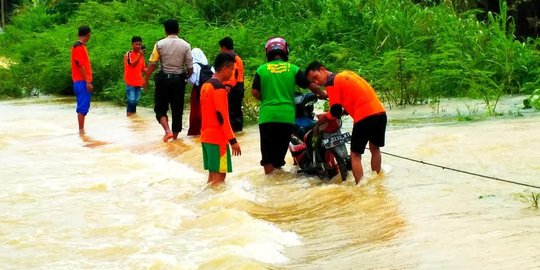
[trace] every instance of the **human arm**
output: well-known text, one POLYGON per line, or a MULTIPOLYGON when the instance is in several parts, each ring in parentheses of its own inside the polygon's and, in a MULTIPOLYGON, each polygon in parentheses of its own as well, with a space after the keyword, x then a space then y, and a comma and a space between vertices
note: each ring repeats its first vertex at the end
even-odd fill
POLYGON ((195 86, 196 85, 199 83, 199 78, 201 67, 197 64, 195 63, 193 66, 193 70, 191 75, 188 79, 188 82, 193 85, 195 86))
POLYGON ((237 77, 237 81, 240 82, 244 82, 244 64, 242 59, 237 55, 236 57, 237 59, 237 70, 238 72, 237 77))
POLYGON ((144 60, 144 51, 141 50, 140 53, 137 54, 133 60, 132 57, 133 59, 132 53, 133 53, 132 51, 128 52, 127 57, 128 64, 132 67, 136 67, 142 59, 143 62, 144 60))
POLYGON ((145 50, 144 45, 142 49, 141 48, 141 53, 143 57, 142 59, 143 63, 143 68, 142 72, 145 73, 146 73, 147 69, 147 67, 146 62, 144 58, 146 52, 146 48, 145 50))
POLYGON ((323 91, 320 86, 314 83, 309 81, 302 70, 298 70, 298 71, 295 76, 295 83, 300 87, 305 89, 306 88, 310 89, 310 91, 314 93, 318 98, 322 100, 327 99, 328 96, 327 96, 326 92, 323 91))
POLYGON ((344 111, 343 105, 342 94, 343 89, 349 87, 348 85, 344 85, 341 77, 336 77, 332 86, 327 86, 329 105, 330 109, 325 115, 327 119, 333 119, 338 118, 342 116, 344 111))
POLYGON ((151 55, 149 59, 149 64, 147 69, 146 70, 143 86, 145 88, 147 88, 148 83, 149 79, 155 70, 158 62, 160 58, 160 56, 159 52, 157 48, 157 44, 155 44, 151 55))
POLYGON ((224 133, 226 138, 230 144, 233 151, 233 155, 237 156, 241 154, 240 147, 234 135, 231 124, 230 125, 228 106, 228 95, 226 91, 219 89, 214 92, 214 103, 216 107, 216 112, 218 120, 224 133))
POLYGON ((194 69, 194 65, 193 56, 191 52, 191 47, 189 47, 189 49, 185 51, 185 60, 187 75, 188 79, 193 73, 194 69))
POLYGON ((321 124, 334 119, 339 118, 342 116, 347 114, 347 112, 343 110, 343 107, 339 104, 335 104, 331 106, 329 111, 325 113, 319 114, 317 115, 317 119, 318 119, 317 123, 321 124))
POLYGON ((143 77, 145 75, 147 71, 147 67, 145 61, 144 63, 144 58, 143 61, 143 66, 141 71, 143 75, 144 73, 143 77))
MULTIPOLYGON (((147 66, 144 58, 144 54, 145 50, 143 49, 142 49, 139 54, 139 58, 138 62, 140 66, 140 71, 143 77, 143 85, 144 83, 144 78, 146 74, 147 70, 147 66)), ((145 88, 141 89, 144 90, 145 88)))
POLYGON ((237 82, 238 71, 235 62, 233 72, 231 76, 228 80, 223 82, 224 86, 225 84, 225 89, 226 89, 228 93, 230 93, 232 88, 236 86, 237 82))
POLYGON ((254 77, 253 83, 252 86, 252 94, 256 99, 260 101, 261 99, 261 86, 260 77, 258 73, 256 73, 254 77))
POLYGON ((93 87, 92 83, 89 79, 86 72, 86 68, 83 66, 79 64, 80 63, 76 61, 76 65, 79 71, 82 75, 86 84, 86 88, 88 92, 93 92, 93 87))
POLYGON ((239 156, 241 155, 241 151, 240 146, 238 142, 237 142, 233 144, 231 144, 232 152, 233 156, 239 156))
POLYGON ((150 62, 148 68, 146 70, 145 76, 143 84, 144 89, 145 88, 147 88, 148 83, 149 79, 155 70, 156 68, 156 64, 158 63, 150 62))
POLYGON ((252 94, 254 98, 260 101, 261 101, 261 95, 260 90, 253 88, 252 89, 252 94))
POLYGON ((324 100, 328 99, 328 96, 326 92, 322 90, 320 86, 314 83, 310 83, 310 84, 308 87, 311 91, 312 92, 317 95, 317 96, 320 100, 324 100))

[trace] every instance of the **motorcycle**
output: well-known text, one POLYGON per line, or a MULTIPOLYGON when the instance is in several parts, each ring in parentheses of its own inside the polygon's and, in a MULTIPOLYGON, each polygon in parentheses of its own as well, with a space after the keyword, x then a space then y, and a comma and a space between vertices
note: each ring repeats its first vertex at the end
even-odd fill
POLYGON ((312 93, 301 94, 297 93, 295 100, 296 111, 295 122, 295 127, 289 144, 289 148, 294 160, 294 164, 300 167, 299 173, 304 173, 317 176, 328 180, 339 174, 340 174, 342 182, 346 180, 348 171, 350 168, 350 157, 345 144, 350 141, 351 137, 349 132, 342 133, 340 129, 341 127, 341 119, 330 120, 323 124, 317 124, 313 110, 313 106, 318 100, 317 96, 312 93))

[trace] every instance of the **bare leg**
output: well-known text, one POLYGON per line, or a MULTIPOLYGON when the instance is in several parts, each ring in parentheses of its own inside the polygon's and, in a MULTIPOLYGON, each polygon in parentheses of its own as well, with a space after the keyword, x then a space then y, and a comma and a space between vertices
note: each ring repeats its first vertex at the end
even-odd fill
POLYGON ((170 130, 170 128, 168 122, 168 117, 166 116, 162 116, 159 121, 163 128, 166 133, 173 133, 170 130))
POLYGON ((272 164, 268 164, 263 166, 264 168, 265 174, 267 175, 273 172, 274 168, 275 169, 273 165, 272 164))
POLYGON ((168 123, 168 119, 167 116, 162 116, 159 121, 163 128, 165 132, 165 134, 163 138, 163 141, 166 142, 173 137, 173 135, 171 131, 168 123))
POLYGON ((361 154, 354 152, 351 151, 351 161, 352 169, 356 184, 358 184, 362 178, 363 176, 363 169, 361 161, 361 154))
POLYGON ((216 186, 225 182, 226 173, 210 172, 209 174, 208 183, 211 183, 212 186, 216 186))
POLYGON ((128 117, 136 113, 132 112, 127 112, 127 114, 126 114, 128 117))
POLYGON ((179 132, 173 132, 173 139, 176 140, 178 138, 179 132))
POLYGON ((78 123, 79 131, 80 133, 84 133, 84 127, 85 119, 85 115, 84 115, 80 113, 78 113, 78 123))
POLYGON ((369 147, 371 154, 371 167, 372 171, 377 171, 375 172, 380 173, 381 171, 381 165, 382 161, 381 152, 379 147, 371 143, 369 143, 369 147))

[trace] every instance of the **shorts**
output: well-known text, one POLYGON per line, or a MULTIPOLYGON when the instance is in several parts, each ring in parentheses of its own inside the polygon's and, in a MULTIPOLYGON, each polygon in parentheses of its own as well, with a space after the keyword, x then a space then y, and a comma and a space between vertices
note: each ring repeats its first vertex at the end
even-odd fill
POLYGON ((285 159, 294 126, 293 124, 279 123, 263 123, 259 124, 260 136, 260 148, 262 156, 262 159, 260 163, 263 166, 271 164, 275 168, 279 168, 285 165, 285 159))
POLYGON ((86 82, 84 81, 75 81, 73 84, 74 92, 76 97, 77 103, 76 113, 80 113, 83 115, 87 115, 88 112, 90 107, 90 104, 92 93, 87 91, 86 82))
POLYGON ((352 133, 351 142, 351 151, 356 153, 363 154, 368 141, 373 144, 379 147, 383 147, 385 144, 385 133, 387 122, 387 118, 386 113, 379 113, 381 114, 372 115, 365 118, 359 121, 354 124, 352 133))
POLYGON ((204 169, 211 172, 222 173, 232 172, 232 166, 230 150, 228 145, 220 145, 208 143, 202 143, 204 169))

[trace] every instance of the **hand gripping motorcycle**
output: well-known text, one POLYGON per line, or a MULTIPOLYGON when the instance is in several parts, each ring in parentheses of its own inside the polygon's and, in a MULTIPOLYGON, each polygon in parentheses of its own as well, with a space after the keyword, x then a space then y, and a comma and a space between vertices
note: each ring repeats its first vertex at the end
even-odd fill
POLYGON ((300 167, 299 172, 318 176, 328 180, 339 174, 340 174, 342 182, 346 180, 347 174, 350 167, 350 157, 347 151, 346 143, 351 140, 350 132, 342 133, 340 129, 341 127, 341 119, 334 119, 322 124, 317 124, 313 110, 313 106, 317 101, 317 97, 312 93, 305 94, 298 94, 295 99, 296 110, 295 127, 289 146, 289 150, 294 158, 294 163, 300 167))

